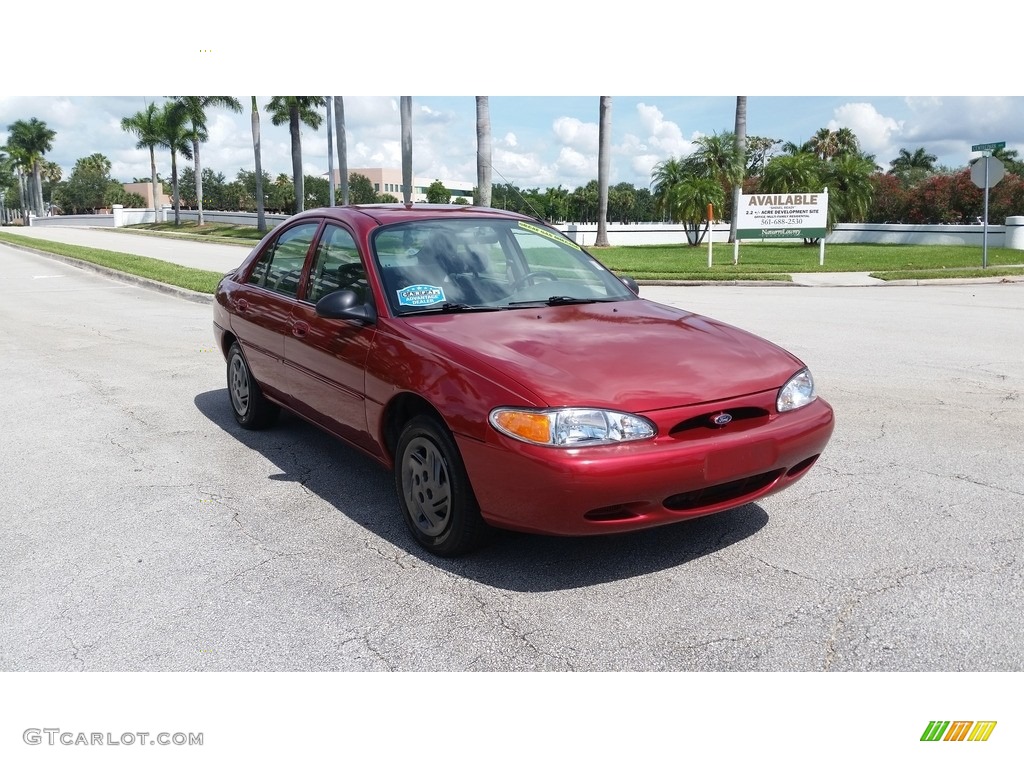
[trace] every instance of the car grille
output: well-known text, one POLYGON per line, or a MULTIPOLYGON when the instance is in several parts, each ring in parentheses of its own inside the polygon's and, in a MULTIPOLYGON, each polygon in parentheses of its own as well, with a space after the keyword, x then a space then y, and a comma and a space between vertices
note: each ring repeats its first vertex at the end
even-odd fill
POLYGON ((665 499, 663 504, 666 508, 676 511, 690 510, 724 503, 763 491, 779 478, 785 470, 779 469, 725 483, 673 495, 665 499))
POLYGON ((736 407, 706 412, 680 422, 669 430, 669 435, 677 439, 692 440, 718 435, 734 433, 758 427, 768 423, 771 417, 767 410, 757 407, 736 407), (731 418, 728 424, 721 426, 716 425, 713 420, 715 416, 720 414, 728 414, 731 418))

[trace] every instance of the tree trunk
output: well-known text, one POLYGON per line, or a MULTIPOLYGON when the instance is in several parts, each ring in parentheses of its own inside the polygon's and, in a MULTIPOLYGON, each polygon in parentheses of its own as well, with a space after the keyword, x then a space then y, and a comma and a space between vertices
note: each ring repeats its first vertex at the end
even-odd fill
POLYGON ((299 109, 297 105, 293 105, 290 110, 290 127, 293 173, 293 185, 295 193, 295 213, 303 212, 304 208, 304 181, 302 171, 300 130, 299 109))
MULTIPOLYGON (((746 165, 747 96, 738 96, 736 105, 735 122, 735 128, 734 132, 737 152, 741 157, 744 164, 744 176, 746 165)), ((735 243, 737 230, 737 218, 742 190, 742 181, 733 188, 729 243, 735 243)))
POLYGON ((159 222, 160 198, 158 192, 158 188, 155 158, 155 146, 150 144, 151 166, 151 181, 153 198, 152 202, 154 210, 154 223, 159 222))
POLYGON ((25 175, 23 169, 19 166, 17 171, 19 187, 20 218, 22 219, 23 225, 27 225, 28 221, 28 200, 25 175))
POLYGON ((197 201, 198 219, 198 226, 204 225, 203 207, 203 193, 201 171, 199 141, 194 139, 193 143, 195 178, 195 188, 197 201))
POLYGON ((44 216, 44 206, 42 192, 42 182, 40 165, 38 160, 33 161, 33 176, 35 187, 35 205, 37 216, 44 216))
POLYGON ((181 223, 180 212, 180 201, 178 177, 176 161, 176 153, 172 150, 172 188, 175 226, 179 228, 181 223))
POLYGON ((610 167, 611 121, 611 96, 601 96, 600 102, 599 143, 598 192, 598 211, 597 234, 594 247, 609 247, 607 232, 607 218, 609 183, 610 167))
POLYGON ((325 96, 326 108, 327 137, 328 143, 328 162, 329 168, 328 175, 329 197, 329 207, 335 207, 334 160, 332 113, 332 108, 333 98, 325 96))
POLYGON ((259 115, 256 97, 252 96, 252 108, 251 121, 255 161, 256 207, 258 232, 266 232, 266 224, 261 160, 260 127, 259 115))
POLYGON ((348 205, 350 201, 349 194, 349 184, 347 160, 347 147, 344 112, 343 97, 335 96, 334 101, 337 148, 340 186, 342 205, 348 205))
POLYGON ((411 125, 412 117, 411 96, 401 96, 400 101, 401 135, 402 171, 403 181, 403 199, 406 206, 410 206, 412 201, 412 152, 411 125))
POLYGON ((489 96, 476 96, 477 122, 477 181, 478 195, 477 204, 486 207, 491 207, 492 187, 492 149, 491 126, 489 111, 489 96))

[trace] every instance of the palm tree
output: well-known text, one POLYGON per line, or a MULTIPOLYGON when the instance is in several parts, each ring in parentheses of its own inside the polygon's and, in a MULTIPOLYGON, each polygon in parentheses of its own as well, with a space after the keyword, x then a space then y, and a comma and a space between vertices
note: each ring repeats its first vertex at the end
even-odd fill
POLYGON ((860 154, 860 144, 854 132, 849 127, 842 127, 834 132, 836 149, 836 155, 853 154, 860 154))
POLYGON ((26 154, 22 148, 12 143, 9 139, 4 148, 8 155, 6 164, 17 178, 19 194, 19 217, 26 222, 29 208, 25 176, 25 169, 27 165, 26 154))
POLYGON ((828 224, 830 230, 835 222, 860 222, 864 220, 870 207, 874 188, 871 178, 876 169, 873 161, 858 154, 843 154, 834 158, 824 166, 821 182, 829 189, 828 224))
POLYGON ((667 201, 672 218, 683 223, 688 242, 692 246, 699 245, 710 228, 710 222, 707 218, 707 206, 721 207, 726 195, 721 185, 713 178, 692 174, 670 189, 667 201), (701 232, 702 224, 705 231, 701 232))
POLYGON ((206 122, 206 109, 213 107, 225 107, 237 113, 243 112, 241 104, 236 98, 227 96, 174 96, 173 107, 184 113, 190 126, 189 134, 192 144, 192 151, 195 167, 195 180, 199 227, 204 224, 202 179, 200 156, 200 144, 205 142, 208 138, 206 122))
POLYGON ((491 126, 489 108, 489 96, 476 96, 477 157, 477 204, 490 208, 492 192, 492 147, 491 126))
POLYGON ((159 145, 170 150, 171 154, 172 176, 172 191, 175 222, 175 226, 180 226, 181 222, 180 213, 180 199, 177 160, 179 154, 188 159, 192 158, 191 132, 186 126, 187 116, 179 109, 175 109, 172 103, 168 102, 163 105, 160 117, 159 145))
POLYGON ((42 181, 50 184, 50 202, 51 216, 53 213, 54 191, 57 184, 61 181, 63 172, 61 167, 57 163, 45 160, 43 160, 40 169, 42 181))
POLYGON ((611 118, 612 96, 600 96, 599 123, 598 195, 598 217, 595 247, 608 247, 607 224, 611 145, 611 118))
POLYGON ((347 146, 343 96, 334 96, 335 127, 337 140, 337 152, 338 156, 340 188, 343 205, 349 205, 349 184, 347 160, 347 146))
POLYGON ((255 163, 255 182, 256 188, 255 192, 257 213, 257 227, 259 232, 266 232, 265 206, 263 186, 263 178, 261 156, 260 121, 256 96, 251 96, 251 124, 255 163))
POLYGON ((742 184, 745 171, 745 155, 738 153, 735 135, 731 133, 716 134, 700 137, 696 141, 698 148, 688 160, 697 174, 716 180, 723 190, 723 201, 718 205, 724 205, 725 200, 732 201, 733 189, 742 184))
POLYGON ((124 117, 121 121, 121 129, 138 137, 136 149, 149 149, 151 163, 151 177, 154 215, 159 209, 159 203, 160 197, 155 158, 155 149, 160 143, 160 111, 154 102, 148 102, 145 109, 129 117, 124 117))
POLYGON ((759 188, 760 192, 771 193, 805 192, 822 188, 819 176, 820 161, 815 155, 808 152, 775 156, 766 163, 760 181, 759 188))
MULTIPOLYGON (((737 96, 734 133, 736 153, 743 161, 744 173, 746 168, 747 96, 737 96)), ((733 186, 732 205, 730 220, 730 226, 729 243, 734 243, 736 239, 737 225, 737 212, 739 208, 743 178, 733 186)))
POLYGON ((323 119, 317 109, 325 105, 325 98, 321 96, 274 96, 265 108, 271 113, 272 125, 279 126, 285 124, 289 125, 293 171, 293 182, 295 194, 295 214, 304 210, 304 190, 301 151, 301 125, 304 124, 313 129, 318 129, 323 119))
POLYGON ((410 96, 401 96, 400 102, 401 144, 403 190, 403 201, 406 206, 411 205, 412 178, 412 142, 411 133, 412 109, 410 96))
POLYGON ((920 147, 912 153, 906 149, 902 148, 899 151, 899 156, 890 162, 890 174, 898 175, 902 172, 917 170, 928 172, 934 171, 934 165, 937 160, 936 156, 927 152, 924 147, 920 147))
POLYGON ((31 193, 29 204, 37 216, 43 216, 43 207, 40 165, 46 152, 51 151, 56 132, 46 127, 45 123, 33 117, 28 121, 20 120, 8 126, 9 135, 7 147, 20 149, 21 159, 25 169, 31 169, 34 188, 30 187, 31 193))
POLYGON ((670 196, 673 188, 684 181, 690 174, 687 164, 682 160, 670 156, 668 160, 659 162, 652 170, 652 177, 653 193, 657 209, 665 217, 672 221, 671 214, 670 196))
POLYGON ((836 133, 828 128, 821 128, 813 135, 809 141, 812 152, 821 160, 827 160, 838 154, 839 146, 836 133))

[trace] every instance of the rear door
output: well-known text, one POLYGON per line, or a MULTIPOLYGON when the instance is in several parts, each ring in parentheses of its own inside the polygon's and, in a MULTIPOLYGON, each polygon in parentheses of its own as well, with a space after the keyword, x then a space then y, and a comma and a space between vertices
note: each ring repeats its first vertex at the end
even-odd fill
POLYGON ((284 229, 268 243, 249 271, 245 281, 233 294, 232 329, 239 340, 252 373, 263 389, 279 400, 288 401, 290 396, 284 369, 285 350, 284 337, 291 332, 292 316, 302 282, 303 266, 323 219, 312 219, 298 222, 284 229))

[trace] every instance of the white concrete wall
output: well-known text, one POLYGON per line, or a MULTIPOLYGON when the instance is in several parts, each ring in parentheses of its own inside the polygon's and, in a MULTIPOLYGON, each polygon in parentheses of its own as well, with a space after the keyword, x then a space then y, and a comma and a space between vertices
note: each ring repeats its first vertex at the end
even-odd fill
MULTIPOLYGON (((910 225, 888 224, 837 224, 826 239, 826 244, 874 243, 982 246, 983 230, 982 225, 910 225)), ((610 224, 607 228, 609 242, 612 246, 678 244, 686 242, 686 234, 679 224, 646 223, 610 224)), ((988 229, 988 242, 991 247, 1007 247, 1024 249, 1024 217, 1010 217, 1005 225, 990 225, 988 229), (1014 238, 1006 238, 1007 229, 1023 231, 1014 238), (1020 225, 1010 225, 1013 220, 1020 220, 1020 225)), ((563 223, 555 226, 571 240, 586 247, 594 245, 598 225, 594 223, 563 223)), ((728 242, 729 223, 715 223, 712 229, 712 242, 728 242)), ((775 238, 772 242, 786 242, 775 238)), ((748 239, 747 242, 761 242, 748 239)))
MULTIPOLYGON (((983 227, 978 225, 837 224, 826 240, 827 245, 861 243, 983 246, 983 227)), ((609 243, 616 246, 678 244, 686 243, 686 234, 679 224, 651 223, 609 224, 607 228, 609 243)), ((97 227, 123 226, 154 221, 154 212, 150 209, 125 209, 115 206, 113 214, 40 217, 30 217, 30 226, 64 226, 97 227)), ((990 247, 1005 247, 1024 250, 1024 216, 1008 217, 1005 225, 990 225, 988 229, 988 243, 990 247)), ((568 238, 585 247, 594 246, 597 230, 596 223, 565 223, 556 225, 568 238)), ((206 222, 256 226, 256 213, 212 211, 203 211, 206 222)), ((713 243, 728 242, 729 223, 714 223, 712 230, 713 243)), ((284 214, 266 214, 267 225, 272 228, 290 217, 284 214)), ((192 210, 181 210, 180 214, 182 221, 197 221, 199 212, 192 210)), ((173 221, 173 210, 165 207, 156 217, 161 221, 173 221)))
MULTIPOLYGON (((915 225, 893 224, 837 224, 826 240, 826 244, 862 243, 956 245, 982 246, 984 227, 980 225, 915 225)), ((1004 247, 1006 226, 990 224, 988 228, 988 242, 991 247, 1004 247)))

